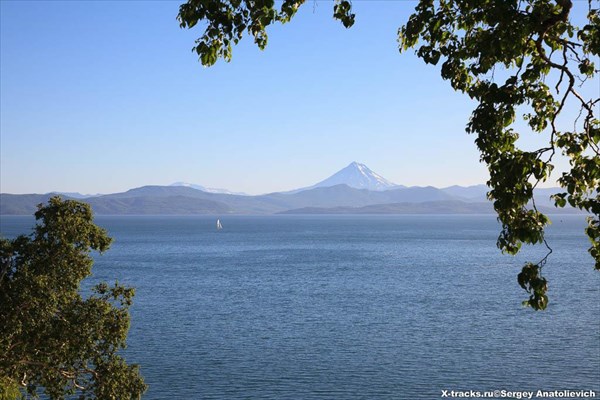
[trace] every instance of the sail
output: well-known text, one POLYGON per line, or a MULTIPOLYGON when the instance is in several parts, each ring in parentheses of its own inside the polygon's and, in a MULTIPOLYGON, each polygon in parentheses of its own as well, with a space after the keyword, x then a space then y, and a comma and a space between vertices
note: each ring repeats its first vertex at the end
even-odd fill
POLYGON ((217 229, 222 229, 222 225, 219 219, 217 219, 216 225, 217 229))

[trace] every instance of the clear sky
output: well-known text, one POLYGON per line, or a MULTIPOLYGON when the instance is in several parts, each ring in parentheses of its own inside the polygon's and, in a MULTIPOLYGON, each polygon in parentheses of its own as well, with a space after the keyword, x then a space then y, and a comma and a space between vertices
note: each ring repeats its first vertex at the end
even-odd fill
POLYGON ((308 2, 289 25, 271 27, 268 48, 260 52, 249 37, 234 49, 233 61, 204 69, 190 50, 202 30, 181 30, 176 22, 179 1, 68 1, 34 2, 1 0, 0 191, 11 193, 43 193, 51 191, 76 191, 84 193, 109 193, 149 184, 165 185, 181 181, 255 194, 310 186, 356 160, 397 184, 446 186, 484 183, 488 177, 471 137, 463 131, 474 104, 466 96, 456 93, 439 77, 439 67, 428 66, 411 53, 398 54, 396 29, 405 22, 416 3, 409 1, 355 1, 356 23, 349 31, 332 18, 332 1, 308 2))

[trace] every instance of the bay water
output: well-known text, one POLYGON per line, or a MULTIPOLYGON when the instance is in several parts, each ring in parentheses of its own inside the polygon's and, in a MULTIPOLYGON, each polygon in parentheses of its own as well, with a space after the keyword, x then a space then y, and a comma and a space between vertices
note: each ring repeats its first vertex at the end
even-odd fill
MULTIPOLYGON (((93 276, 86 280, 85 288, 100 281, 119 282, 136 288, 126 359, 139 365, 149 387, 145 399, 440 399, 444 390, 516 391, 594 390, 600 398, 600 273, 594 270, 584 233, 585 217, 555 215, 546 237, 554 251, 543 271, 550 284, 548 310, 537 313, 520 305, 527 296, 515 279, 525 261, 537 261, 546 254, 543 246, 525 247, 517 257, 502 255, 495 245, 500 227, 493 216, 219 216, 224 229, 216 230, 216 218, 207 216, 97 216, 96 221, 116 240, 108 252, 95 256, 93 276)), ((34 222, 31 217, 1 216, 0 225, 2 235, 9 238, 29 231, 34 222)))

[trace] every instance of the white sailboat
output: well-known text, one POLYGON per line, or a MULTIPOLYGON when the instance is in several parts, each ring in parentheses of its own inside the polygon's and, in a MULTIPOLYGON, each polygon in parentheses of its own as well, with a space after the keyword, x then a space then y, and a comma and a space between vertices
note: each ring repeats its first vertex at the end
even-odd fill
POLYGON ((217 218, 216 225, 217 230, 219 230, 223 229, 222 225, 219 218, 218 220, 217 218))

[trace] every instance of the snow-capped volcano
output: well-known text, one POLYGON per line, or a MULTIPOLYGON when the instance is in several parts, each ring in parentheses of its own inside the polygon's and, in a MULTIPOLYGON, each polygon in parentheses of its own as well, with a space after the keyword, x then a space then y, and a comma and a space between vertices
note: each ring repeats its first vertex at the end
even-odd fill
POLYGON ((356 162, 349 163, 349 165, 328 178, 314 185, 310 188, 323 187, 327 187, 344 184, 354 188, 371 190, 376 191, 380 191, 403 187, 398 185, 397 185, 369 169, 366 165, 356 162))

